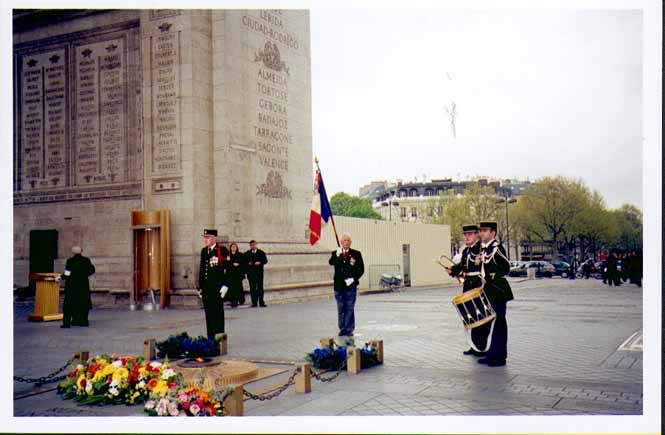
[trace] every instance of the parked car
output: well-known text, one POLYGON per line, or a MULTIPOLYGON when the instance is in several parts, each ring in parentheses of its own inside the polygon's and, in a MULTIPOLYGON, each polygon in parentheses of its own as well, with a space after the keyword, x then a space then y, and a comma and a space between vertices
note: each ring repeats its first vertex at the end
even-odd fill
POLYGON ((554 261, 550 263, 554 266, 555 269, 554 274, 556 276, 560 276, 564 278, 568 277, 570 273, 570 264, 564 261, 554 261))
POLYGON ((527 269, 536 269, 536 277, 543 277, 550 278, 554 275, 555 271, 555 267, 551 263, 544 261, 529 261, 511 269, 509 276, 518 277, 523 276, 527 276, 527 269))

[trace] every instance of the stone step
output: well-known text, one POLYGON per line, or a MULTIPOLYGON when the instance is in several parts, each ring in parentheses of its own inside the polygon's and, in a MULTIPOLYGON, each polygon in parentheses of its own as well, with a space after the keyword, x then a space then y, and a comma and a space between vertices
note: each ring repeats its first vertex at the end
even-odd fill
MULTIPOLYGON (((329 296, 333 294, 333 284, 332 280, 312 281, 284 285, 266 286, 264 290, 264 300, 268 303, 283 303, 329 296)), ((92 303, 95 308, 129 308, 130 303, 129 299, 130 291, 121 289, 96 289, 92 294, 92 303)), ((196 289, 178 289, 171 292, 171 308, 202 308, 202 301, 196 289)), ((246 303, 249 304, 251 300, 247 281, 244 281, 244 287, 246 303)), ((156 301, 159 301, 159 293, 155 292, 156 301)))

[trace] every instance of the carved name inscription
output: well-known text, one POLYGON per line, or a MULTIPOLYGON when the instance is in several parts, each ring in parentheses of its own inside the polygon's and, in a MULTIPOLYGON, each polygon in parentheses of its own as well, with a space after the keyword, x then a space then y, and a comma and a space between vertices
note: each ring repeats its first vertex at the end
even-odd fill
POLYGON ((179 64, 180 46, 180 32, 170 32, 171 24, 163 23, 158 27, 161 32, 151 38, 152 64, 152 168, 154 174, 178 172, 181 168, 180 112, 180 68, 179 64))

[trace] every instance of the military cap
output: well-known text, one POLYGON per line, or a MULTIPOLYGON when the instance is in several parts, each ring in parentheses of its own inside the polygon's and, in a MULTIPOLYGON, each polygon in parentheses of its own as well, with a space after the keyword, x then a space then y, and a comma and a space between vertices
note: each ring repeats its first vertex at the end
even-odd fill
POLYGON ((479 226, 476 224, 466 224, 462 226, 463 233, 464 232, 478 232, 479 230, 479 226))
POLYGON ((493 221, 481 221, 479 224, 480 229, 485 228, 487 228, 491 230, 496 232, 497 230, 497 222, 493 221))
POLYGON ((219 234, 218 233, 216 229, 204 229, 203 237, 215 237, 219 234))

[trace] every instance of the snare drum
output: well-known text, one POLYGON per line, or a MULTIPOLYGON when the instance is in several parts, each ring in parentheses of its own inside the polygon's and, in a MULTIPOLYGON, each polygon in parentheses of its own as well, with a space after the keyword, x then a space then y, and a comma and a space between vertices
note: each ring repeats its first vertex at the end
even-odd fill
POLYGON ((472 329, 487 323, 496 318, 496 315, 483 289, 479 287, 455 296, 452 301, 463 323, 465 329, 472 329))

